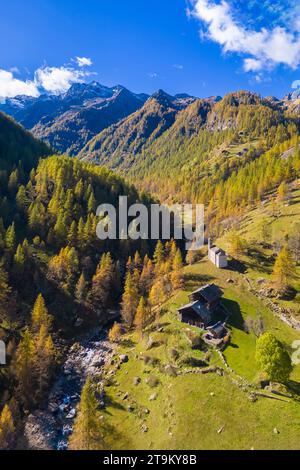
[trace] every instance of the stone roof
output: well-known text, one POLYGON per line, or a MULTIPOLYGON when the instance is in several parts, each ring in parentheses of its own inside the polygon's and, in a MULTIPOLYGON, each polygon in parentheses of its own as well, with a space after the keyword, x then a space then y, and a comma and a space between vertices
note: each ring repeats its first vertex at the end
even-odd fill
POLYGON ((212 302, 216 300, 218 300, 223 296, 223 292, 222 291, 219 287, 214 284, 209 284, 207 285, 202 287, 193 292, 192 294, 196 294, 200 293, 203 298, 208 302, 212 302))
POLYGON ((222 249, 216 246, 215 246, 211 248, 210 247, 210 251, 215 253, 216 254, 226 255, 226 252, 222 249))
POLYGON ((209 322, 211 319, 211 315, 207 308, 206 308, 201 301, 196 301, 191 303, 190 303, 180 308, 178 311, 181 312, 183 311, 191 308, 200 318, 206 322, 209 322))

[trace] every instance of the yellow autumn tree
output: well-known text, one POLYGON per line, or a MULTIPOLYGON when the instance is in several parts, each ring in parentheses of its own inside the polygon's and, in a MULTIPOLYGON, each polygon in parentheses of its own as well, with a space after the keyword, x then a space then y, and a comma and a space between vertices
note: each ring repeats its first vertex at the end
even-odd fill
POLYGON ((48 330, 50 328, 52 321, 51 317, 48 312, 45 302, 44 298, 43 298, 42 294, 39 294, 34 305, 32 312, 31 319, 32 325, 32 329, 34 332, 38 332, 42 325, 48 330))
POLYGON ((72 450, 104 450, 104 437, 102 421, 98 409, 98 402, 94 390, 92 380, 88 378, 83 388, 80 401, 77 418, 76 419, 73 433, 70 438, 69 443, 69 448, 72 450))
POLYGON ((182 257, 180 250, 181 249, 177 249, 173 262, 172 268, 171 279, 172 286, 173 290, 182 289, 184 285, 183 264, 182 257))
POLYGON ((135 320, 134 322, 137 330, 142 338, 143 338, 144 329, 146 328, 149 323, 150 320, 149 309, 147 305, 144 297, 141 297, 136 311, 135 320))
POLYGON ((273 278, 275 282, 278 289, 279 290, 283 291, 289 286, 291 281, 295 278, 296 274, 295 265, 294 261, 289 251, 287 246, 285 245, 281 250, 278 255, 273 269, 273 278))
POLYGON ((116 343, 120 342, 122 335, 122 325, 119 323, 115 322, 109 332, 109 340, 116 343))
POLYGON ((0 416, 0 449, 10 449, 12 444, 14 435, 15 429, 14 423, 11 411, 8 405, 6 404, 3 409, 0 416))

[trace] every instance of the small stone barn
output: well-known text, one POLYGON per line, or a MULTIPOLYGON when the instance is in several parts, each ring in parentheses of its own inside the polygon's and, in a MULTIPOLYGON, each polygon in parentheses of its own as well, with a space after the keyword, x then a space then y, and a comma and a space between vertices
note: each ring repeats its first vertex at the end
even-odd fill
POLYGON ((197 302, 192 302, 182 307, 178 310, 180 318, 180 320, 184 323, 204 329, 207 325, 211 323, 212 319, 211 313, 207 309, 200 301, 195 301, 197 302))
POLYGON ((212 246, 211 242, 211 238, 208 241, 208 259, 217 267, 221 269, 223 268, 227 268, 228 266, 228 258, 226 252, 220 248, 216 246, 212 246))
POLYGON ((213 315, 216 311, 220 305, 223 294, 222 290, 217 286, 213 284, 209 284, 205 286, 198 289, 192 293, 189 297, 190 303, 182 307, 178 310, 180 318, 182 322, 202 328, 206 328, 210 324, 213 322, 213 315))
POLYGON ((190 302, 199 301, 207 307, 209 311, 213 311, 219 307, 221 300, 223 296, 223 292, 217 285, 213 284, 208 284, 193 292, 189 297, 190 302))

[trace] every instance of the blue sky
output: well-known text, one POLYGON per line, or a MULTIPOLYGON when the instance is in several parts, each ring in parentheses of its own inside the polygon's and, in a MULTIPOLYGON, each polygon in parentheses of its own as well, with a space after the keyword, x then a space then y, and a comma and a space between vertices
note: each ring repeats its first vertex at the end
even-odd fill
POLYGON ((300 10, 298 0, 242 0, 194 0, 63 0, 1 0, 0 28, 2 40, 0 44, 0 97, 10 96, 22 92, 35 95, 45 91, 57 93, 64 90, 74 81, 89 81, 95 79, 106 85, 121 84, 134 91, 152 93, 160 87, 170 93, 186 92, 198 96, 223 95, 228 92, 239 89, 250 89, 265 95, 271 94, 281 97, 291 90, 292 83, 300 78, 300 10))

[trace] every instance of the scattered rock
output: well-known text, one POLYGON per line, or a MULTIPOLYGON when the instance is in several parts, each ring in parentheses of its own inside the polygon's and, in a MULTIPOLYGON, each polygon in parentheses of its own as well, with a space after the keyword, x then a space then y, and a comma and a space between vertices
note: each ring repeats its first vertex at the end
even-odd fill
POLYGON ((67 437, 71 435, 73 431, 73 427, 70 425, 64 425, 62 431, 62 435, 65 437, 67 437))
POLYGON ((132 413, 134 411, 134 407, 132 406, 128 406, 127 409, 128 412, 132 413))
POLYGON ((149 338, 147 342, 146 349, 146 350, 150 350, 153 346, 155 342, 153 338, 150 335, 149 338))
POLYGON ((129 360, 128 356, 126 355, 120 355, 119 358, 122 364, 123 363, 127 363, 129 360))
POLYGON ((66 419, 74 419, 76 416, 76 410, 74 407, 73 410, 72 408, 66 417, 66 419))
POLYGON ((141 429, 143 433, 147 433, 149 429, 147 425, 145 424, 144 423, 141 427, 141 429))
POLYGON ((217 432, 218 434, 222 434, 225 429, 225 426, 222 426, 217 432))
POLYGON ((177 371, 175 367, 169 364, 165 366, 165 373, 170 376, 173 377, 177 377, 177 371))
POLYGON ((58 442, 57 447, 57 451, 64 451, 68 450, 68 445, 66 441, 61 440, 61 441, 58 442))
POLYGON ((133 383, 135 384, 133 385, 137 385, 136 386, 141 383, 141 378, 139 377, 134 377, 133 383))
POLYGON ((158 396, 157 393, 152 394, 149 398, 149 401, 155 401, 156 400, 158 396))
POLYGON ((27 419, 25 426, 24 435, 26 439, 28 446, 31 450, 51 450, 53 440, 56 434, 55 427, 56 424, 54 418, 49 414, 45 413, 41 411, 37 411, 33 414, 30 414, 27 419))
POLYGON ((129 394, 130 393, 126 392, 123 397, 123 400, 127 400, 129 396, 129 394))
POLYGON ((214 397, 215 395, 214 391, 213 393, 212 391, 210 394, 211 397, 214 397))
POLYGON ((275 427, 273 431, 274 434, 279 434, 279 432, 277 428, 275 427))
POLYGON ((235 283, 234 282, 234 280, 230 278, 226 280, 226 283, 231 284, 235 283))
POLYGON ((150 410, 147 408, 145 408, 144 411, 145 414, 149 415, 150 414, 150 410))
POLYGON ((92 367, 102 367, 105 363, 104 359, 100 356, 102 355, 96 355, 92 361, 91 364, 92 367))
POLYGON ((257 401, 258 399, 256 394, 254 393, 250 393, 248 396, 249 401, 253 403, 257 401))

